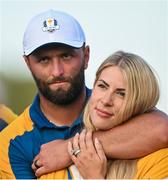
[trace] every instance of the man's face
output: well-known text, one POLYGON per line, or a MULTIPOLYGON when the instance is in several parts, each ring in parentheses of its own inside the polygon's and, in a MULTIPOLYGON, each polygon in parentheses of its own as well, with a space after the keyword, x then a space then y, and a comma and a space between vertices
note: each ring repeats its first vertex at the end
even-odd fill
POLYGON ((84 85, 84 70, 87 66, 88 60, 86 52, 83 48, 77 49, 67 46, 59 45, 61 46, 49 46, 40 49, 27 57, 26 56, 26 61, 30 69, 35 80, 40 93, 47 99, 53 103, 57 105, 68 105, 75 101, 80 96, 83 91, 84 85))

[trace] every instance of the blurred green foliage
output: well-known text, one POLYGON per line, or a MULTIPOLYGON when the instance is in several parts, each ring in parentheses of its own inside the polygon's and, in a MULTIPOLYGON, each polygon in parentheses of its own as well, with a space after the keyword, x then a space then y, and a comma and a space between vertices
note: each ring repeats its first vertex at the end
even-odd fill
POLYGON ((5 93, 7 97, 7 102, 0 102, 5 104, 9 107, 17 114, 19 114, 24 111, 25 108, 31 104, 37 91, 33 80, 22 79, 12 78, 11 79, 3 77, 3 79, 1 78, 3 80, 3 85, 4 83, 6 91, 5 93))

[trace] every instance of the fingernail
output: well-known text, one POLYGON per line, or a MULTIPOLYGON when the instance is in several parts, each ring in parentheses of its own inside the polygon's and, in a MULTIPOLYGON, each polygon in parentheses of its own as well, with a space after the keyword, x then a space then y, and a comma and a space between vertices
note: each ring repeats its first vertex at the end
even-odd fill
POLYGON ((75 136, 79 136, 79 135, 78 131, 75 136))
POLYGON ((95 139, 95 143, 99 143, 99 141, 96 137, 95 139))

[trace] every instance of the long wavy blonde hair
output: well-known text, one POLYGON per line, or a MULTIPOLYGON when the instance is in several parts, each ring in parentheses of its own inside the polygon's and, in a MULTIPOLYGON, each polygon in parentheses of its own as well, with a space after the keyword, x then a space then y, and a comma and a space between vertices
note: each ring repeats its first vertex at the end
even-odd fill
MULTIPOLYGON (((117 117, 118 125, 128 120, 132 117, 143 113, 151 111, 156 105, 159 99, 159 88, 157 79, 152 69, 145 60, 144 60, 139 56, 134 54, 121 51, 117 51, 106 59, 100 66, 97 71, 94 86, 99 78, 103 70, 111 66, 118 66, 122 72, 127 85, 126 89, 126 93, 123 104, 119 112, 117 117)), ((137 159, 134 160, 120 160, 108 161, 108 169, 106 178, 111 179, 126 179, 135 177, 136 169, 137 159)), ((95 131, 96 129, 91 122, 89 114, 89 101, 85 108, 84 115, 84 123, 86 128, 95 131)))

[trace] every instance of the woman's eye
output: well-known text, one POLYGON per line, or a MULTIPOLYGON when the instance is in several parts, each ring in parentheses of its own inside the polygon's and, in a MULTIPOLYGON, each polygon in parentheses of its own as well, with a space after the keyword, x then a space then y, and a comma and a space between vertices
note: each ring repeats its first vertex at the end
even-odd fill
POLYGON ((125 92, 116 92, 119 96, 124 97, 125 96, 125 92))
POLYGON ((101 87, 103 89, 107 87, 103 84, 99 84, 97 85, 100 89, 101 87))

